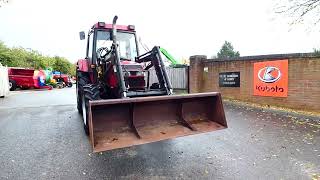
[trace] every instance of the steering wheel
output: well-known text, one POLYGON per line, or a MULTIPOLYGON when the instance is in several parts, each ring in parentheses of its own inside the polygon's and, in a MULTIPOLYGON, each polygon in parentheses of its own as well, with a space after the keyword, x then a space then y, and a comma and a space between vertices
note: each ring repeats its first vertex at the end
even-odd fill
POLYGON ((110 50, 106 47, 102 47, 98 49, 97 52, 97 58, 99 59, 103 59, 112 51, 110 50))

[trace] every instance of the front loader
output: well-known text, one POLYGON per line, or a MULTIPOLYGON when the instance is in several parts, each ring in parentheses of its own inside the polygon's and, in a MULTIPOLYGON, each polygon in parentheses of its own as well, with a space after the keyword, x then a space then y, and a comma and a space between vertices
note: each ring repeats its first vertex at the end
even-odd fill
MULTIPOLYGON (((103 22, 99 22, 93 25, 89 31, 87 37, 87 43, 86 58, 78 60, 77 67, 77 106, 79 113, 83 116, 84 131, 89 135, 94 152, 97 152, 143 144, 184 136, 208 132, 226 128, 227 124, 220 94, 216 92, 179 95, 174 95, 172 86, 163 61, 160 47, 156 46, 150 51, 140 56, 135 31, 135 27, 132 25, 125 26, 121 25, 116 25, 117 17, 116 15, 113 20, 113 24, 107 24, 103 22), (149 80, 151 67, 155 70, 158 83, 154 83, 150 86, 149 80)), ((85 39, 85 33, 80 31, 80 40, 85 39)))

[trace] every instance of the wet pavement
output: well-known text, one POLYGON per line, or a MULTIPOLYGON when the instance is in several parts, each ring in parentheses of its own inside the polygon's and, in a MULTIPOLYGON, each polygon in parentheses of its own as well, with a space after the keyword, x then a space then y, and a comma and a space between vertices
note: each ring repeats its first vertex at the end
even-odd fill
POLYGON ((61 90, 43 91, 28 91, 16 92, 4 99, 0 99, 0 179, 320 179, 320 118, 242 106, 229 102, 224 104, 229 128, 215 132, 170 140, 99 153, 91 153, 91 147, 88 140, 83 131, 81 119, 75 108, 75 88, 66 88, 61 90))

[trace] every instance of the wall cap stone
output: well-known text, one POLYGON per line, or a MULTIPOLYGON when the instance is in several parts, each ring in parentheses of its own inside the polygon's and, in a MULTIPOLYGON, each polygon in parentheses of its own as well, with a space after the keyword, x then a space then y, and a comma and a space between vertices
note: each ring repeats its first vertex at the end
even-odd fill
MULTIPOLYGON (((276 59, 282 59, 299 58, 320 58, 320 56, 319 54, 311 53, 292 53, 288 54, 276 54, 262 55, 250 56, 246 56, 230 58, 225 58, 207 59, 203 61, 206 62, 215 62, 232 61, 237 61, 258 60, 264 60, 271 59, 269 60, 276 59)), ((190 59, 192 57, 191 55, 190 59)))
POLYGON ((205 55, 192 55, 194 56, 190 56, 189 60, 190 58, 190 60, 197 59, 207 59, 207 56, 205 55))

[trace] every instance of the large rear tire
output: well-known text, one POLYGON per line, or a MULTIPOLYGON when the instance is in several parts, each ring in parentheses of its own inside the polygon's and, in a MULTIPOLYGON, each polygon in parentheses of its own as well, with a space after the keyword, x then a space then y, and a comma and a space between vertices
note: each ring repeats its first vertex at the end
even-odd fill
POLYGON ((88 84, 88 85, 83 86, 83 91, 82 102, 85 102, 82 104, 83 120, 84 126, 84 130, 87 135, 89 135, 89 123, 88 125, 89 119, 89 101, 99 100, 100 98, 100 92, 98 86, 92 84, 88 84))
POLYGON ((77 108, 80 115, 84 114, 82 112, 82 98, 83 86, 84 86, 90 83, 90 81, 88 73, 82 72, 77 72, 77 80, 76 84, 77 100, 77 108))

